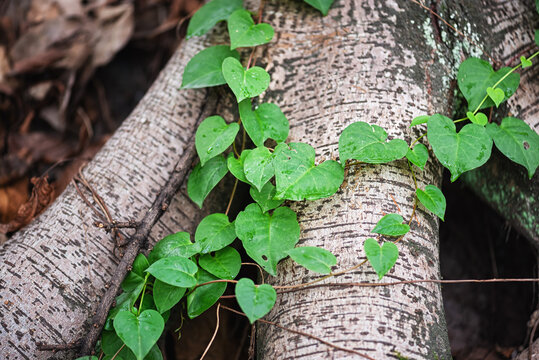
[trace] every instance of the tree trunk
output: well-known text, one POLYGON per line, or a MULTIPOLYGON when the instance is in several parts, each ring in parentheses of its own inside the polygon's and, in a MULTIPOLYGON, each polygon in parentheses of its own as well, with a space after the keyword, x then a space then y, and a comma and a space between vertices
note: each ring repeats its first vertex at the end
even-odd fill
MULTIPOLYGON (((416 138, 421 132, 420 128, 408 129, 409 122, 415 116, 434 112, 451 113, 452 80, 461 54, 452 55, 452 49, 465 49, 452 32, 431 22, 432 17, 411 1, 338 0, 325 18, 299 1, 272 1, 265 6, 264 19, 276 28, 276 39, 266 47, 258 62, 268 67, 273 82, 263 100, 278 103, 291 121, 291 141, 304 141, 314 146, 323 158, 337 157, 337 137, 347 125, 359 120, 383 126, 392 137, 416 138)), ((89 317, 113 274, 117 261, 111 236, 93 227, 94 216, 71 185, 54 204, 32 224, 9 240, 1 249, 0 280, 0 352, 5 359, 71 358, 73 354, 55 354, 35 350, 37 342, 54 344, 75 342, 85 333, 89 317)), ((185 160, 194 149, 190 141, 197 121, 207 115, 220 114, 231 120, 229 96, 215 107, 205 105, 208 92, 200 90, 179 90, 184 65, 200 49, 216 43, 226 43, 228 38, 219 38, 220 28, 209 37, 187 41, 180 47, 147 95, 106 146, 84 170, 84 175, 103 198, 115 220, 140 219, 151 205, 177 163, 190 166, 185 160)), ((275 308, 267 318, 284 326, 312 333, 342 346, 358 350, 378 359, 400 354, 414 358, 450 358, 439 285, 423 284, 377 288, 346 288, 324 287, 279 295, 275 308)), ((364 165, 352 167, 339 193, 332 198, 294 205, 302 227, 301 245, 322 246, 338 255, 340 269, 352 266, 364 259, 362 245, 383 213, 399 212, 408 220, 412 211, 414 188, 406 162, 398 161, 387 165, 364 165)), ((524 1, 484 1, 480 4, 463 0, 439 9, 447 20, 452 13, 462 30, 474 23, 474 34, 487 36, 509 45, 511 50, 504 54, 502 44, 497 50, 504 62, 523 40, 513 24, 523 27, 532 21, 521 11, 533 5, 524 1), (497 24, 492 35, 485 22, 485 18, 497 24)), ((438 221, 420 205, 411 231, 399 245, 400 259, 385 279, 439 278, 438 249, 438 221)), ((258 326, 258 353, 261 358, 346 358, 349 354, 330 349, 316 341, 290 335, 275 327, 258 326)), ((151 242, 172 231, 192 231, 202 214, 187 198, 183 189, 152 232, 151 242)), ((293 284, 310 281, 316 277, 286 260, 280 267, 280 276, 269 280, 274 284, 293 284)), ((431 160, 425 170, 418 174, 419 187, 441 183, 441 167, 431 160)), ((328 281, 341 282, 378 280, 370 268, 365 265, 354 272, 328 281)))

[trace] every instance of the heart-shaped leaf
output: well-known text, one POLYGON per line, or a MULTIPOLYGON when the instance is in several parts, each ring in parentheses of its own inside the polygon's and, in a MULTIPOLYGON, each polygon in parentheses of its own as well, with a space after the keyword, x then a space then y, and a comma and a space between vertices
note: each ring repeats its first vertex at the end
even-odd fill
POLYGON ((487 93, 491 100, 495 103, 496 107, 500 107, 499 106, 503 101, 505 97, 505 94, 503 90, 499 88, 495 88, 489 87, 487 89, 487 93))
POLYGON ((436 215, 444 222, 444 218, 446 207, 446 200, 443 194, 440 189, 433 185, 426 185, 425 190, 417 189, 416 194, 420 202, 429 210, 436 215))
POLYGON ((223 118, 219 116, 212 116, 205 119, 199 126, 196 132, 195 139, 195 145, 201 162, 201 166, 204 167, 205 163, 212 158, 220 154, 232 144, 239 130, 239 125, 236 123, 227 124, 223 118))
POLYGON ((273 200, 276 194, 276 189, 274 185, 269 182, 262 187, 261 191, 259 191, 254 187, 250 187, 250 194, 254 201, 256 201, 261 208, 264 213, 275 208, 279 207, 285 200, 273 200))
POLYGON ((426 146, 420 143, 419 143, 415 145, 413 149, 409 148, 406 154, 406 158, 412 163, 419 167, 422 171, 428 159, 428 150, 426 146))
POLYGON ((251 108, 251 99, 245 99, 239 103, 239 111, 243 126, 255 145, 259 147, 263 146, 265 141, 269 138, 273 139, 278 142, 284 142, 288 136, 289 130, 289 122, 278 106, 271 103, 266 103, 260 104, 253 112, 251 108))
POLYGON ((404 235, 409 232, 410 228, 409 224, 403 224, 403 217, 398 214, 392 213, 384 216, 380 219, 375 227, 372 231, 374 233, 390 236, 399 236, 404 235))
POLYGON ((226 247, 214 253, 203 255, 199 258, 199 265, 208 272, 217 277, 223 279, 234 279, 238 274, 241 267, 241 256, 233 247, 226 247))
POLYGON ((145 310, 138 317, 129 311, 123 311, 119 312, 114 321, 114 328, 117 334, 131 351, 135 354, 137 360, 143 360, 160 337, 164 329, 164 321, 161 315, 156 310, 145 310))
POLYGON ((182 287, 177 287, 163 282, 159 280, 155 280, 153 287, 153 291, 154 301, 156 306, 158 310, 161 314, 170 309, 174 306, 181 300, 185 293, 186 289, 182 287))
POLYGON ((479 125, 484 126, 488 123, 488 119, 486 115, 482 113, 477 113, 475 116, 472 111, 468 111, 466 114, 468 119, 473 123, 479 125))
POLYGON ((276 292, 271 285, 265 284, 259 285, 255 285, 251 279, 243 278, 237 282, 235 289, 236 298, 239 305, 248 318, 251 324, 266 315, 273 307, 276 301, 276 292))
MULTIPOLYGON (((187 310, 188 316, 192 319, 198 316, 211 307, 214 303, 218 301, 225 291, 228 283, 222 282, 218 283, 213 283, 198 287, 187 296, 187 310)), ((204 270, 199 268, 199 269, 196 275, 198 285, 219 279, 204 270)))
POLYGON ((189 288, 197 284, 194 276, 198 268, 196 264, 190 260, 186 258, 178 256, 171 256, 159 260, 152 264, 146 271, 152 275, 157 279, 173 286, 189 288))
POLYGON ((311 200, 315 200, 331 196, 336 193, 343 181, 344 177, 344 173, 343 169, 338 162, 332 160, 328 160, 315 167, 315 151, 313 147, 304 143, 292 143, 288 144, 282 143, 275 147, 273 165, 275 170, 276 184, 276 192, 275 199, 286 199, 300 201, 304 199, 311 200))
POLYGON ((270 42, 274 35, 274 30, 271 25, 264 23, 255 25, 250 13, 246 10, 240 9, 232 13, 228 19, 228 27, 231 43, 231 50, 240 47, 251 47, 264 44, 270 42))
POLYGON ((227 158, 227 166, 230 172, 239 180, 246 183, 252 185, 245 176, 244 169, 244 164, 246 156, 253 150, 247 149, 242 151, 239 159, 236 159, 233 153, 230 153, 227 158))
POLYGON ((204 200, 210 192, 228 172, 227 163, 223 156, 216 156, 207 162, 203 168, 199 162, 195 167, 188 178, 187 191, 190 199, 201 208, 204 200))
POLYGON ((298 247, 290 250, 288 253, 293 260, 297 263, 312 271, 323 274, 329 274, 331 271, 331 267, 337 265, 337 260, 335 256, 329 251, 322 248, 305 246, 307 247, 298 247))
POLYGON ((265 184, 274 176, 273 160, 273 156, 269 150, 265 147, 257 147, 250 152, 246 157, 244 163, 244 173, 247 179, 254 186, 260 191, 265 184))
POLYGON ((153 263, 162 258, 170 256, 179 256, 188 258, 200 252, 200 247, 195 243, 191 243, 190 234, 186 232, 179 232, 168 235, 156 243, 149 255, 149 262, 153 263))
POLYGON ((363 122, 355 122, 345 128, 339 139, 339 153, 342 165, 349 159, 354 159, 361 162, 376 164, 385 163, 400 159, 406 155, 408 148, 407 143, 401 139, 396 139, 386 142, 387 134, 385 130, 379 126, 370 124, 363 122))
POLYGON ((330 8, 334 1, 335 0, 304 0, 306 3, 312 6, 318 10, 325 16, 326 16, 330 8))
POLYGON ((539 135, 522 120, 512 117, 507 117, 502 120, 501 126, 493 123, 487 125, 487 131, 494 141, 497 148, 506 156, 513 161, 525 167, 528 171, 529 178, 531 179, 535 172, 539 164, 539 135))
POLYGON ((235 58, 239 60, 240 56, 238 52, 230 49, 227 45, 218 45, 204 49, 194 56, 185 67, 182 79, 182 88, 202 88, 215 86, 225 84, 226 82, 222 73, 222 63, 226 58, 231 57, 235 58))
POLYGON ((243 7, 243 0, 212 0, 201 7, 192 17, 189 22, 189 25, 187 31, 187 39, 193 36, 201 36, 207 32, 216 24, 220 21, 227 20, 233 12, 243 7))
POLYGON ((129 311, 133 308, 134 304, 142 291, 144 283, 141 283, 137 288, 130 292, 123 292, 118 296, 115 299, 116 306, 110 310, 104 328, 106 330, 114 330, 113 321, 118 313, 121 311, 129 311))
POLYGON ((245 70, 239 61, 233 57, 229 57, 223 61, 222 68, 223 75, 227 83, 237 98, 238 103, 245 99, 258 96, 268 88, 270 80, 269 74, 263 69, 256 66, 249 69, 245 70))
POLYGON ((274 210, 273 214, 263 213, 261 209, 258 205, 253 203, 248 205, 245 210, 239 213, 235 221, 236 231, 237 236, 242 242, 247 254, 265 269, 270 275, 276 275, 276 267, 278 262, 282 259, 288 256, 288 251, 292 249, 299 240, 300 228, 294 211, 286 207, 280 207, 274 210))
POLYGON ((520 60, 521 62, 522 68, 526 68, 531 66, 533 65, 531 60, 528 59, 524 56, 520 56, 520 60))
POLYGON ((386 242, 380 247, 377 242, 377 241, 369 237, 364 244, 364 250, 368 260, 375 271, 378 275, 380 279, 393 267, 397 260, 399 255, 398 248, 394 243, 390 242, 386 242))
MULTIPOLYGON (((483 60, 476 58, 468 58, 460 65, 458 73, 458 86, 468 103, 469 110, 474 111, 476 110, 487 94, 486 89, 494 85, 512 69, 505 67, 495 72, 490 64, 483 60)), ((512 96, 518 87, 520 80, 520 75, 513 72, 504 79, 497 87, 503 91, 505 100, 512 96)), ((494 102, 488 97, 479 109, 487 108, 495 105, 494 102)))
POLYGON ((466 124, 458 134, 455 125, 451 119, 439 114, 435 114, 428 120, 428 139, 438 160, 451 172, 451 181, 454 181, 463 173, 483 165, 490 157, 492 145, 492 141, 490 137, 487 133, 485 127, 475 124, 466 124))
POLYGON ((418 125, 427 123, 430 117, 431 116, 425 115, 420 115, 422 116, 418 116, 413 119, 409 127, 417 126, 418 125))
POLYGON ((231 244, 236 238, 235 228, 234 223, 230 223, 227 215, 219 213, 215 213, 205 217, 199 224, 195 233, 195 241, 199 245, 201 254, 205 254, 210 252, 219 250, 231 244))

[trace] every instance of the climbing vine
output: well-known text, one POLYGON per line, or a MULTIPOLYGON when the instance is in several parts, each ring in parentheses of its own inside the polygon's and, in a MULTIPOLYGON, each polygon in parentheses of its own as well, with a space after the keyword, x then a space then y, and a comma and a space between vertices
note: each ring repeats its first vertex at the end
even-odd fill
MULTIPOLYGON (((250 186, 251 203, 231 221, 227 212, 208 215, 198 225, 192 243, 190 234, 181 232, 169 235, 157 243, 148 256, 138 255, 109 314, 99 347, 105 359, 163 359, 156 343, 162 333, 172 307, 184 299, 189 318, 197 317, 217 302, 230 284, 234 284, 236 301, 252 324, 264 316, 274 307, 277 295, 275 288, 267 284, 256 284, 249 278, 236 279, 243 264, 239 252, 230 245, 238 238, 249 257, 262 269, 275 277, 279 261, 290 256, 295 262, 311 271, 325 275, 322 279, 344 273, 331 273, 338 260, 330 251, 315 247, 295 247, 301 235, 295 211, 282 204, 286 201, 316 200, 334 195, 343 183, 346 168, 360 163, 381 164, 407 158, 415 190, 414 212, 419 203, 443 221, 446 205, 444 194, 433 184, 418 188, 415 172, 423 170, 429 158, 429 148, 419 140, 426 138, 436 159, 449 171, 453 182, 463 173, 483 165, 490 157, 493 144, 508 158, 525 167, 531 179, 539 164, 539 136, 521 119, 506 117, 498 124, 491 122, 483 110, 499 106, 513 95, 519 86, 520 76, 515 70, 531 66, 539 51, 527 57, 521 56, 518 66, 496 70, 487 62, 478 58, 470 58, 461 63, 457 74, 458 86, 467 103, 466 117, 453 119, 441 114, 420 115, 412 120, 410 127, 426 125, 425 132, 409 144, 404 139, 390 139, 382 127, 357 121, 344 129, 338 141, 339 161, 329 160, 316 164, 314 147, 305 143, 286 143, 290 124, 276 103, 258 103, 253 108, 253 100, 269 88, 270 76, 262 67, 252 66, 252 53, 245 66, 237 49, 260 46, 269 43, 275 34, 272 26, 261 22, 262 8, 256 15, 243 8, 242 0, 213 0, 205 5, 191 18, 186 37, 204 35, 219 21, 226 21, 231 45, 217 45, 203 50, 193 57, 184 69, 182 89, 228 85, 237 100, 239 120, 230 123, 217 114, 202 121, 196 132, 195 144, 199 159, 188 180, 187 191, 192 201, 202 208, 205 198, 229 171, 236 178, 231 203, 239 180, 250 186), (252 149, 245 149, 248 138, 255 145, 252 149), (458 123, 467 123, 457 130, 458 123)), ((401 215, 392 213, 382 217, 371 231, 389 240, 381 244, 372 237, 365 240, 364 249, 367 260, 346 271, 356 268, 368 261, 380 279, 395 265, 399 255, 397 244, 410 230, 410 222, 406 223, 401 215)), ((333 0, 304 0, 326 16, 333 0)), ((535 32, 535 42, 539 47, 539 31, 535 32)))

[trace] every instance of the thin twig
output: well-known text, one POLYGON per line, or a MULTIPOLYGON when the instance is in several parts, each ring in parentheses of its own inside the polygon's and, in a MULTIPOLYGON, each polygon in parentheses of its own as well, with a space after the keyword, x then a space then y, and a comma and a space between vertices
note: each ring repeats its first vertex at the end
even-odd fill
POLYGON ((229 216, 228 215, 229 211, 235 195, 238 183, 238 179, 236 177, 235 181, 230 197, 225 213, 225 215, 229 216))
MULTIPOLYGON (((363 357, 367 359, 374 360, 373 358, 365 354, 352 349, 346 348, 332 343, 314 335, 301 331, 288 328, 271 321, 260 319, 256 321, 263 323, 274 326, 286 331, 290 332, 310 338, 316 340, 333 348, 339 350, 358 355, 363 357)), ((222 304, 222 308, 242 316, 247 316, 241 312, 228 307, 222 304)))
POLYGON ((214 341, 219 329, 220 318, 219 317, 219 313, 221 305, 222 304, 218 303, 216 313, 216 327, 212 337, 210 340, 210 341, 200 359, 201 360, 203 360, 210 348, 213 342, 214 341))
POLYGON ((261 283, 263 284, 265 283, 264 272, 262 268, 259 264, 250 262, 242 262, 241 265, 245 265, 256 266, 259 270, 262 281, 261 283))

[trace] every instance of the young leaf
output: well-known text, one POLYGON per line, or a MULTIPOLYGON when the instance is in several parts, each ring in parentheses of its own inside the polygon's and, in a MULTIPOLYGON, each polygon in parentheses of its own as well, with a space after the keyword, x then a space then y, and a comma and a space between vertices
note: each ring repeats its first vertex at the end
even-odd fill
POLYGON ((311 200, 315 200, 331 196, 336 193, 343 181, 344 177, 344 173, 343 169, 338 162, 332 160, 328 160, 315 167, 315 151, 313 147, 304 143, 292 143, 288 144, 282 143, 275 147, 273 165, 275 170, 276 182, 276 192, 275 199, 286 199, 300 201, 304 199, 311 200))
POLYGON ((488 119, 485 114, 481 113, 480 112, 475 115, 470 111, 469 110, 466 114, 468 119, 473 123, 479 125, 484 126, 488 123, 488 119))
POLYGON ((219 116, 211 116, 202 121, 196 132, 195 139, 195 145, 200 158, 201 166, 204 167, 205 163, 212 158, 220 154, 230 146, 234 140, 239 130, 239 125, 236 123, 227 124, 223 118, 219 116))
MULTIPOLYGON (((218 283, 214 283, 198 287, 187 296, 187 311, 189 318, 193 319, 201 314, 213 305, 222 296, 226 289, 228 283, 222 282, 218 283)), ((199 269, 196 275, 198 285, 219 279, 204 270, 199 268, 199 269)))
POLYGON ((230 223, 227 215, 219 213, 215 213, 205 217, 199 224, 195 233, 195 242, 199 245, 200 251, 203 254, 219 250, 231 244, 236 238, 235 228, 234 223, 230 223))
POLYGON ((264 213, 275 208, 279 207, 285 200, 273 200, 276 194, 276 189, 274 185, 269 182, 262 187, 261 191, 259 191, 254 187, 250 187, 250 194, 254 201, 256 201, 261 208, 264 213))
POLYGON ((364 244, 364 250, 368 260, 375 271, 378 275, 380 280, 393 266, 396 262, 399 254, 397 246, 391 242, 386 242, 380 247, 377 242, 377 241, 369 237, 364 244))
POLYGON ((130 350, 132 350, 138 360, 143 360, 160 337, 164 329, 164 321, 161 315, 156 310, 145 310, 138 317, 129 311, 123 311, 118 314, 114 321, 114 327, 118 335, 130 350))
POLYGON ((305 246, 306 247, 298 247, 291 249, 288 253, 293 260, 297 263, 312 271, 323 274, 329 274, 331 271, 331 267, 337 265, 337 260, 335 256, 329 251, 322 248, 305 246))
POLYGON ((247 70, 245 70, 239 61, 233 57, 229 57, 223 61, 222 68, 223 75, 227 83, 237 98, 238 103, 245 99, 258 96, 268 88, 270 80, 270 76, 265 70, 260 67, 255 66, 247 70))
POLYGON ((458 134, 455 125, 451 119, 439 114, 435 114, 428 120, 428 139, 438 160, 451 172, 451 181, 454 181, 463 173, 483 165, 490 157, 492 145, 492 141, 490 137, 487 133, 485 127, 475 124, 466 124, 458 134))
POLYGON ((272 162, 273 160, 273 156, 269 150, 265 147, 257 147, 250 152, 246 157, 244 163, 244 173, 249 182, 260 191, 265 184, 274 176, 274 170, 272 162))
MULTIPOLYGON (((460 65, 458 73, 458 86, 468 103, 469 110, 474 111, 479 105, 487 94, 487 88, 491 87, 511 70, 509 67, 505 67, 495 72, 490 64, 483 60, 476 58, 468 58, 460 65)), ((520 75, 513 72, 497 86, 504 94, 503 101, 507 100, 511 96, 512 96, 518 87, 520 80, 520 75)), ((491 107, 495 105, 492 99, 488 98, 481 106, 480 109, 491 107)))
POLYGON ((170 285, 187 288, 196 285, 196 280, 194 275, 197 271, 197 265, 190 260, 186 258, 178 256, 171 256, 159 260, 154 263, 146 270, 157 279, 170 285))
POLYGON ((149 265, 150 265, 145 255, 143 254, 138 254, 134 261, 132 265, 132 271, 138 275, 142 277, 146 276, 145 275, 144 272, 149 265))
POLYGON ((253 112, 250 98, 239 102, 239 111, 241 120, 247 133, 255 145, 259 147, 263 146, 265 141, 269 138, 273 139, 278 142, 284 142, 288 136, 289 130, 289 122, 278 106, 271 103, 266 103, 260 104, 253 112))
POLYGON ((154 301, 158 311, 162 314, 176 305, 181 299, 184 296, 186 289, 182 287, 177 287, 166 283, 159 280, 155 280, 153 287, 153 291, 154 301))
POLYGON ((235 49, 239 47, 252 47, 270 42, 274 35, 274 30, 272 26, 266 23, 256 24, 256 26, 249 11, 243 9, 239 9, 232 13, 228 19, 228 27, 231 43, 231 49, 235 49))
POLYGON ((522 68, 526 68, 532 66, 532 61, 528 59, 524 56, 520 56, 520 60, 521 62, 522 68))
POLYGON ((233 12, 243 7, 243 0, 212 0, 200 8, 193 16, 189 22, 186 39, 188 39, 193 36, 201 36, 207 32, 216 24, 220 21, 227 20, 233 12))
POLYGON ((238 52, 230 49, 227 45, 217 45, 205 49, 196 54, 188 63, 184 69, 181 88, 199 88, 210 87, 225 84, 226 82, 222 73, 222 64, 225 59, 229 57, 232 57, 239 60, 240 56, 238 52))
POLYGON ((513 161, 525 167, 528 171, 529 178, 531 179, 535 172, 539 164, 539 135, 533 130, 522 120, 512 117, 507 117, 502 120, 501 126, 494 123, 488 124, 486 129, 488 133, 494 141, 497 148, 506 156, 513 161))
POLYGON ((487 89, 487 93, 491 100, 495 103, 496 107, 500 107, 499 106, 503 101, 505 97, 505 94, 503 90, 499 88, 495 88, 489 87, 487 89))
POLYGON ((87 355, 89 356, 84 356, 76 358, 75 360, 98 360, 100 359, 96 356, 91 356, 87 355))
POLYGON ((244 165, 245 159, 252 150, 248 149, 242 151, 239 159, 236 159, 233 153, 229 153, 227 160, 227 166, 230 172, 239 180, 246 183, 252 185, 245 176, 244 169, 244 165))
POLYGON ((416 194, 420 202, 429 210, 436 215, 444 222, 444 218, 446 207, 446 201, 445 197, 441 191, 436 186, 432 185, 426 185, 425 190, 417 189, 416 194))
POLYGON ((204 200, 209 193, 219 182, 226 174, 228 172, 227 163, 223 156, 216 156, 207 162, 203 168, 199 162, 195 167, 188 178, 187 191, 190 198, 195 203, 201 208, 204 200))
POLYGON ((417 126, 418 125, 427 123, 430 117, 431 116, 425 115, 420 115, 422 116, 418 116, 413 119, 409 127, 417 126))
POLYGON ((398 214, 392 213, 384 216, 380 219, 375 227, 372 231, 374 233, 390 236, 399 236, 404 235, 409 232, 410 228, 409 224, 403 224, 403 217, 398 214))
POLYGON ((160 241, 158 241, 150 253, 148 258, 150 263, 152 264, 158 260, 170 256, 179 256, 188 258, 200 252, 200 248, 197 243, 192 243, 190 239, 190 234, 186 232, 180 232, 168 235, 160 241))
POLYGON ((413 149, 408 148, 406 155, 406 157, 409 161, 417 166, 422 170, 423 170, 426 163, 428 159, 428 150, 426 146, 420 143, 419 143, 415 145, 413 149))
POLYGON ((260 285, 255 285, 251 279, 243 278, 237 282, 235 289, 235 293, 237 301, 240 307, 244 312, 248 318, 251 324, 266 315, 273 307, 276 301, 276 292, 271 285, 266 284, 260 285))
POLYGON ((239 253, 232 247, 226 247, 214 253, 203 255, 199 258, 199 265, 204 269, 213 275, 221 279, 234 279, 238 274, 241 267, 241 258, 239 253))
POLYGON ((386 142, 387 134, 384 129, 376 125, 370 125, 364 122, 355 122, 345 128, 339 139, 339 153, 342 165, 344 165, 347 159, 353 159, 367 163, 376 164, 385 163, 400 159, 406 155, 408 147, 407 143, 401 139, 396 139, 386 142))
POLYGON ((126 277, 122 282, 121 284, 121 288, 126 292, 132 292, 136 289, 142 286, 144 286, 145 282, 145 278, 132 271, 130 271, 126 277))
POLYGON ((278 262, 282 259, 288 256, 288 251, 292 249, 299 240, 300 229, 295 212, 286 207, 279 207, 271 215, 267 213, 263 213, 260 207, 256 204, 249 204, 244 211, 240 212, 235 220, 236 232, 238 237, 242 242, 247 254, 265 269, 270 275, 276 275, 276 267, 278 262))
POLYGON ((333 0, 304 0, 306 3, 312 6, 318 10, 325 16, 328 14, 329 9, 333 3, 335 1, 333 0))
POLYGON ((143 288, 143 282, 137 288, 130 292, 124 292, 115 298, 116 306, 110 310, 104 328, 106 330, 113 330, 113 321, 118 313, 122 311, 130 311, 133 307, 135 302, 138 298, 143 288))

